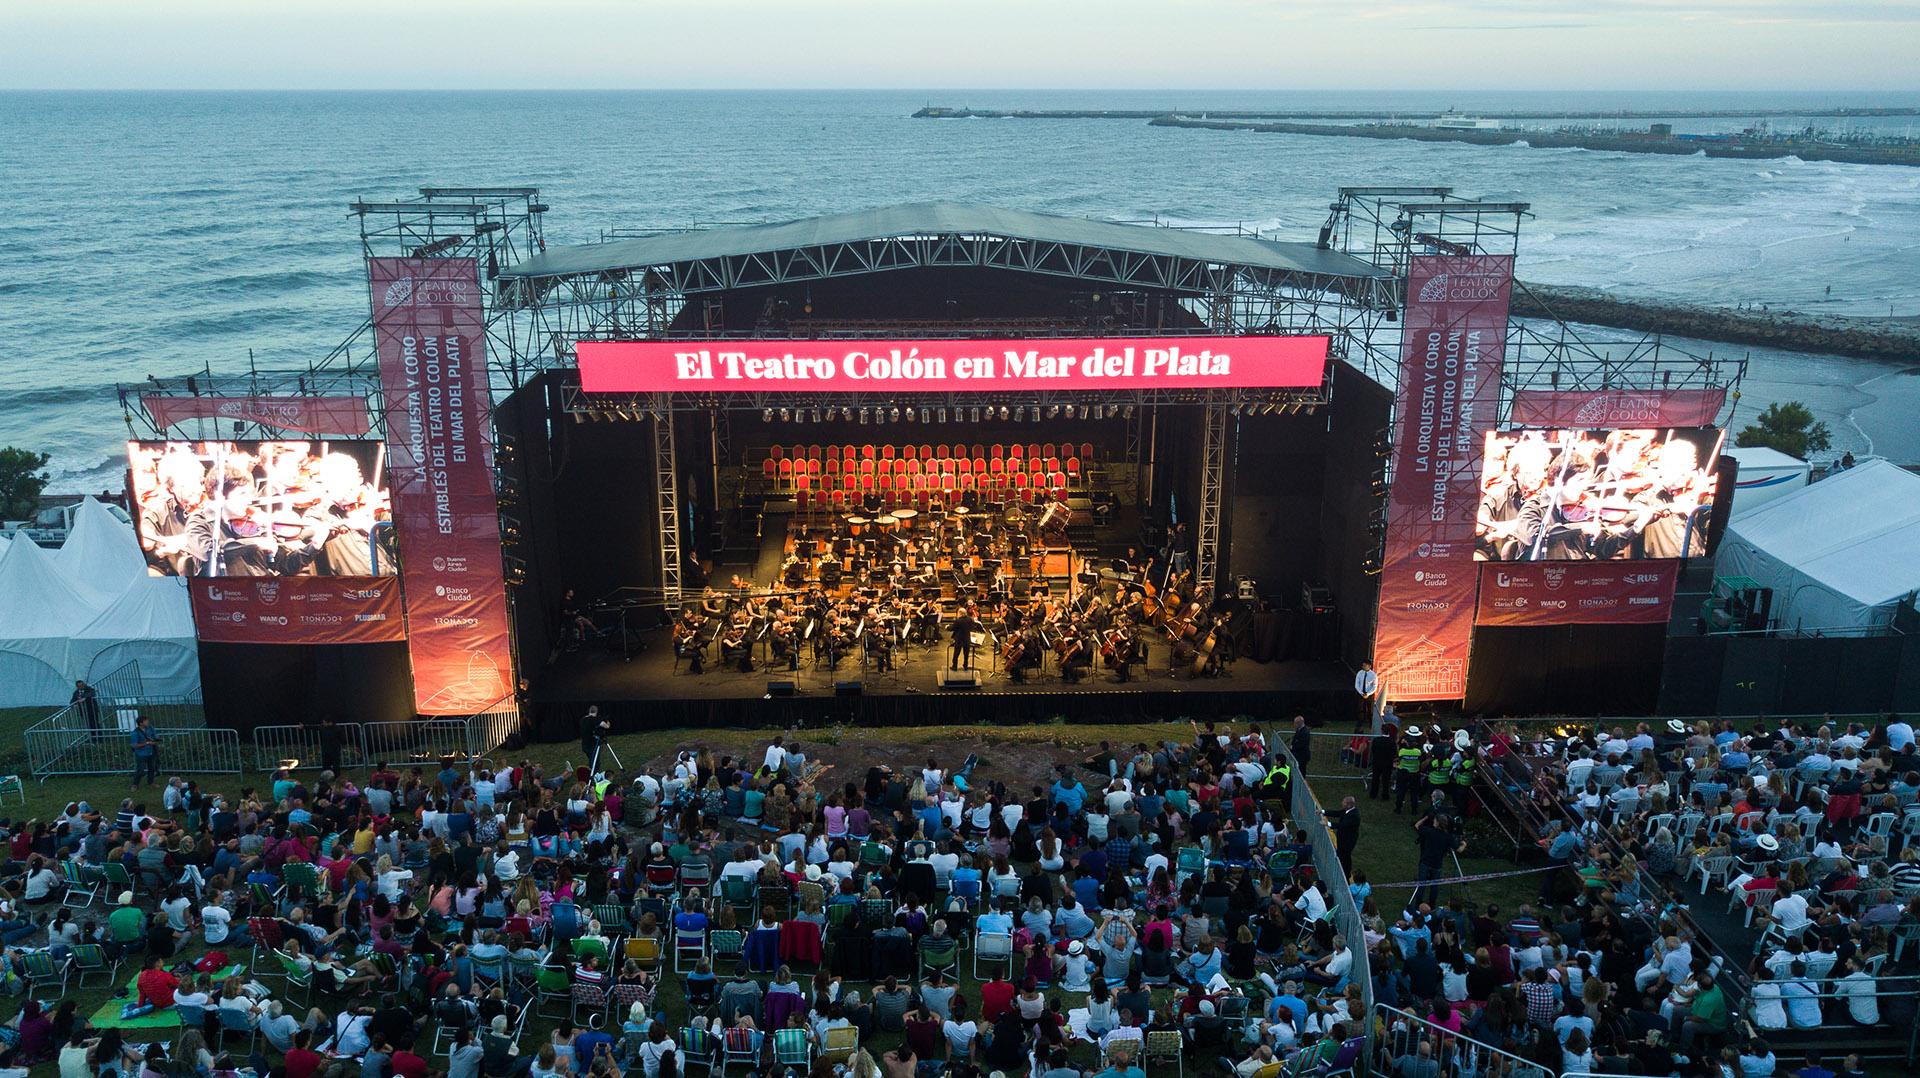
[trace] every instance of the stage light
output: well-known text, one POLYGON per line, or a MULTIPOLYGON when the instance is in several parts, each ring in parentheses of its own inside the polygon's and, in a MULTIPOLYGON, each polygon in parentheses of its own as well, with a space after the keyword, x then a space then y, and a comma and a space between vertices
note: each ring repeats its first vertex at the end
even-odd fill
POLYGON ((1307 403, 1304 408, 1306 414, 1310 416, 1316 414, 1317 410, 1317 405, 1313 403, 1307 403))
POLYGON ((841 417, 843 421, 852 421, 854 413, 851 406, 841 408, 841 417))
POLYGON ((783 407, 779 412, 780 420, 784 423, 791 421, 791 409, 783 407))
POLYGON ((573 418, 576 423, 577 424, 586 422, 586 415, 577 412, 573 414, 573 418))
POLYGON ((943 406, 938 410, 938 423, 945 424, 949 422, 949 409, 943 406))
POLYGON ((1002 405, 999 410, 999 418, 1004 421, 1008 419, 1010 414, 1009 407, 1002 405))
POLYGON ((1020 406, 1015 408, 1013 417, 1015 422, 1023 422, 1025 419, 1026 406, 1020 406))
POLYGON ((1135 410, 1135 406, 1131 403, 1124 406, 1124 414, 1126 418, 1130 419, 1133 417, 1135 410))
POLYGON ((976 424, 981 422, 981 410, 977 405, 971 409, 971 422, 976 424))
POLYGON ((859 415, 859 422, 863 425, 870 423, 870 417, 871 409, 867 407, 861 407, 859 415))
POLYGON ((1030 416, 1031 421, 1035 423, 1039 423, 1042 417, 1040 407, 1036 405, 1031 411, 1030 416))
POLYGON ((895 405, 890 412, 890 419, 895 422, 901 421, 901 409, 895 405))
POLYGON ((1070 420, 1076 418, 1076 405, 1069 404, 1064 407, 1065 417, 1070 420))
POLYGON ((908 407, 905 411, 905 419, 909 422, 914 422, 916 419, 916 412, 914 408, 908 407))
POLYGON ((774 414, 772 408, 765 408, 763 411, 763 422, 772 422, 774 414))
POLYGON ((811 421, 816 424, 822 423, 822 415, 821 410, 816 406, 812 411, 811 421))
POLYGON ((1105 414, 1105 407, 1102 405, 1094 405, 1092 418, 1096 420, 1100 420, 1104 418, 1105 414))
POLYGON ((1057 418, 1061 410, 1060 405, 1051 405, 1048 411, 1048 418, 1057 418))

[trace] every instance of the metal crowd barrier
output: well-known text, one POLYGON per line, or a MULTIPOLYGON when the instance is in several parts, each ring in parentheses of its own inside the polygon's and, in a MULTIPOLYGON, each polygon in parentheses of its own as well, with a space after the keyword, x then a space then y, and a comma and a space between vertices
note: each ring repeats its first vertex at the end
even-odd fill
POLYGON ((1379 1035, 1370 1045, 1367 1057, 1374 1075, 1397 1076, 1395 1061, 1405 1055, 1416 1055, 1421 1040, 1431 1045, 1431 1056, 1438 1064, 1441 1075, 1468 1075, 1485 1078, 1554 1078, 1554 1073, 1525 1058, 1472 1039, 1402 1010, 1384 1005, 1373 1005, 1369 1012, 1376 1020, 1369 1025, 1377 1028, 1379 1035))
MULTIPOLYGON (((1283 742, 1279 747, 1297 780, 1292 783, 1291 823, 1296 828, 1305 831, 1312 847, 1315 872, 1329 893, 1330 910, 1336 929, 1345 939, 1352 961, 1348 975, 1351 982, 1360 987, 1363 1004, 1370 1012, 1374 1003, 1370 962, 1360 910, 1347 883, 1347 872, 1338 859, 1336 843, 1327 824, 1325 815, 1299 765, 1288 747, 1283 742)), ((1373 1030, 1370 1023, 1367 1032, 1369 1050, 1372 1046, 1373 1030)))
MULTIPOLYGON (((93 735, 82 719, 76 729, 72 708, 63 711, 26 732, 25 739, 34 778, 41 780, 59 775, 132 774, 134 763, 132 745, 128 735, 115 731, 93 735)), ((158 735, 157 768, 163 778, 170 773, 241 773, 244 764, 237 730, 205 727, 171 727, 155 724, 154 731, 158 735)))
MULTIPOLYGON (((255 769, 262 772, 272 772, 284 767, 294 770, 322 769, 327 755, 323 742, 328 735, 326 727, 315 725, 271 725, 255 727, 252 733, 255 769)), ((339 764, 346 768, 363 768, 371 766, 365 747, 364 725, 359 723, 338 723, 331 728, 332 736, 337 739, 339 764)))
MULTIPOLYGON (((483 758, 517 730, 521 720, 517 710, 419 722, 377 723, 336 723, 330 735, 338 739, 340 764, 348 768, 366 768, 378 763, 437 763, 448 756, 466 764, 483 758)), ((317 725, 276 725, 256 727, 253 732, 254 767, 267 773, 285 767, 301 770, 321 768, 326 755, 323 744, 327 728, 317 725)))

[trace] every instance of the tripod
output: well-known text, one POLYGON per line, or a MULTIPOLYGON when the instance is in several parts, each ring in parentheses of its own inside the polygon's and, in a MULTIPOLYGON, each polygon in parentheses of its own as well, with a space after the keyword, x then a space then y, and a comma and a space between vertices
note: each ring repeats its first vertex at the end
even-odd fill
POLYGON ((624 764, 604 736, 597 740, 592 758, 588 767, 590 777, 599 773, 598 760, 603 752, 611 758, 616 766, 624 771, 624 764))

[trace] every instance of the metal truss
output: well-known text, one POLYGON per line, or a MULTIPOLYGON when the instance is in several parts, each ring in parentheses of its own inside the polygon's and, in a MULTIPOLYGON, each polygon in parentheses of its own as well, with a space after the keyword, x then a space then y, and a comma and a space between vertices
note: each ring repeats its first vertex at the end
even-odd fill
POLYGON ((678 604, 682 597, 682 566, 679 518, 680 500, 678 494, 679 478, 673 417, 661 401, 653 414, 657 417, 652 424, 656 488, 656 505, 662 557, 661 567, 663 600, 670 607, 678 604))
MULTIPOLYGON (((365 402, 371 427, 367 438, 385 438, 385 420, 379 380, 371 365, 362 369, 320 369, 287 373, 278 372, 225 376, 205 372, 182 377, 150 378, 144 383, 119 383, 117 391, 130 436, 137 440, 169 438, 173 428, 160 429, 140 402, 143 397, 199 397, 283 396, 358 397, 365 402)), ((195 439, 243 440, 308 439, 314 435, 275 427, 260 422, 210 418, 193 421, 195 439)))
POLYGON ((1237 411, 1225 401, 1208 401, 1205 410, 1202 468, 1195 549, 1195 588, 1208 589, 1214 584, 1218 568, 1220 526, 1224 508, 1227 461, 1228 424, 1237 411))

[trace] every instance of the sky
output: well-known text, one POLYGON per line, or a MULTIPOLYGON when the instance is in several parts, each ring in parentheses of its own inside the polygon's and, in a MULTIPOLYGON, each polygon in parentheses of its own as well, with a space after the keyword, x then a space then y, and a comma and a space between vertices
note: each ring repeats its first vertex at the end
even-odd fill
POLYGON ((1920 90, 1920 0, 1241 0, 492 0, 7 0, 0 4, 0 89, 925 89, 930 88, 1133 89, 1920 90))

